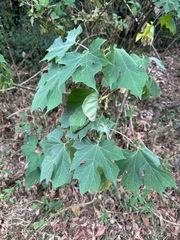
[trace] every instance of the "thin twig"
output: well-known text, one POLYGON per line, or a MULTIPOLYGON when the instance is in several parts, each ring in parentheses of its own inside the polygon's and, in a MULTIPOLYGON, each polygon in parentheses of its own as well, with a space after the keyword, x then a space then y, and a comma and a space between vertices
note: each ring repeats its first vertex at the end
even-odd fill
MULTIPOLYGON (((47 65, 46 67, 41 70, 40 71, 36 73, 25 81, 18 85, 18 87, 23 85, 27 83, 33 79, 40 74, 48 69, 47 65)), ((6 91, 12 90, 16 88, 17 87, 9 87, 11 88, 7 88, 6 91)), ((1 92, 3 91, 1 90, 0 90, 1 92)))
POLYGON ((173 222, 165 219, 160 215, 156 213, 156 212, 152 210, 151 212, 161 220, 163 220, 163 221, 173 225, 180 226, 180 224, 178 223, 173 222))
POLYGON ((31 110, 31 107, 26 107, 28 108, 24 108, 17 111, 9 115, 7 118, 8 119, 15 115, 16 115, 23 111, 27 110, 31 110))
POLYGON ((138 24, 139 24, 139 23, 138 19, 134 16, 132 11, 129 5, 126 1, 127 0, 123 0, 123 1, 132 15, 132 16, 138 24))
POLYGON ((21 88, 29 91, 30 90, 31 91, 35 91, 37 89, 34 88, 26 87, 19 84, 12 84, 17 88, 21 88))
POLYGON ((158 59, 161 60, 161 58, 159 54, 153 44, 151 44, 152 47, 158 59))
POLYGON ((154 5, 150 5, 152 4, 148 5, 147 5, 146 9, 150 9, 149 10, 146 14, 144 18, 143 18, 141 22, 139 22, 139 24, 137 28, 135 33, 134 33, 133 37, 130 42, 128 47, 127 52, 129 52, 132 48, 135 42, 136 37, 139 32, 146 22, 149 17, 153 11, 154 9, 154 5))
POLYGON ((99 15, 95 22, 93 24, 91 28, 91 30, 92 30, 101 17, 102 15, 106 10, 109 5, 114 2, 114 0, 110 0, 112 1, 109 1, 102 11, 99 15))
MULTIPOLYGON (((114 129, 110 130, 114 132, 115 132, 121 135, 125 138, 130 142, 134 144, 134 142, 132 140, 122 133, 114 129)), ((135 144, 134 146, 138 148, 135 144)))
POLYGON ((111 138, 113 133, 111 132, 115 130, 116 130, 117 127, 119 123, 119 120, 122 114, 125 104, 126 101, 129 93, 129 90, 126 90, 126 91, 123 98, 122 102, 120 106, 120 109, 118 110, 118 114, 114 128, 111 130, 110 137, 111 138))
POLYGON ((167 51, 172 45, 172 43, 173 45, 175 41, 177 41, 180 36, 179 34, 169 45, 165 50, 163 53, 163 55, 165 55, 167 51))

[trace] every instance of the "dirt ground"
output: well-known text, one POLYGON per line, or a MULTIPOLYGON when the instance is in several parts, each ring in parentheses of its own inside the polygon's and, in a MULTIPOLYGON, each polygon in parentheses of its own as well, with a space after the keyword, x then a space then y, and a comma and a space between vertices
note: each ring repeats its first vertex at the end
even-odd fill
MULTIPOLYGON (((144 101, 138 102, 138 109, 136 113, 132 118, 135 128, 131 130, 130 135, 135 133, 138 137, 142 139, 149 148, 164 160, 165 165, 170 169, 176 180, 177 188, 175 189, 167 188, 162 197, 153 191, 147 196, 142 195, 138 198, 121 186, 119 181, 117 189, 112 186, 108 191, 94 195, 88 194, 80 195, 77 182, 73 181, 70 186, 65 186, 55 190, 51 190, 50 186, 37 186, 27 189, 25 187, 25 170, 27 166, 25 157, 21 156, 21 147, 30 130, 37 130, 38 126, 42 124, 44 131, 42 134, 47 134, 51 129, 53 124, 57 124, 60 108, 56 111, 52 111, 51 116, 44 116, 38 111, 32 115, 31 110, 31 103, 34 95, 33 91, 24 88, 12 89, 4 93, 0 92, 0 239, 27 240, 47 239, 68 240, 101 240, 116 240, 120 239, 133 240, 137 239, 142 240, 169 240, 178 239, 180 226, 179 209, 179 198, 180 194, 179 187, 180 145, 180 70, 180 50, 176 49, 168 52, 162 57, 166 67, 166 71, 161 70, 155 63, 150 66, 152 75, 156 78, 161 90, 157 100, 152 99, 144 101)), ((38 81, 38 76, 22 86, 31 88, 35 88, 38 81)), ((123 133, 127 134, 125 128, 123 133)))

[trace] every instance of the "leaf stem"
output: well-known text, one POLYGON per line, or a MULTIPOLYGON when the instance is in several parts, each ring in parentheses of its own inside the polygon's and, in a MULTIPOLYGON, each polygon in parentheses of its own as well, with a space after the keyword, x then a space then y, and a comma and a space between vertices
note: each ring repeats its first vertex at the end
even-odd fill
POLYGON ((137 149, 139 147, 137 146, 136 146, 132 140, 122 133, 114 129, 110 130, 114 132, 115 132, 121 135, 134 145, 137 149))

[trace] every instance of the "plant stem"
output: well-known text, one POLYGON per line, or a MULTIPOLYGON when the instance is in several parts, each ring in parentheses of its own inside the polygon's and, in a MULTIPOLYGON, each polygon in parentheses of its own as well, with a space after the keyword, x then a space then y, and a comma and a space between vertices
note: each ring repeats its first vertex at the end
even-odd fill
POLYGON ((113 131, 116 131, 119 121, 120 118, 123 112, 123 111, 125 104, 126 101, 129 93, 129 90, 126 90, 126 91, 123 98, 122 102, 118 111, 118 113, 115 125, 110 134, 110 139, 112 137, 113 131))

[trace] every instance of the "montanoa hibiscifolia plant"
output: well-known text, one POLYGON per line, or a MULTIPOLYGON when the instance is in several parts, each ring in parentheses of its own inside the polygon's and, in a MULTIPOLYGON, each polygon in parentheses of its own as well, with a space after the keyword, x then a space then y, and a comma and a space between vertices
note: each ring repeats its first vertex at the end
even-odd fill
POLYGON ((33 100, 32 106, 32 110, 41 109, 47 113, 65 101, 66 104, 63 116, 59 120, 59 126, 55 128, 52 132, 40 141, 35 136, 30 135, 27 142, 22 148, 22 154, 27 156, 28 168, 26 172, 26 183, 28 188, 36 182, 51 181, 54 189, 66 184, 70 183, 73 178, 78 180, 81 194, 88 192, 94 193, 108 188, 112 182, 116 187, 117 178, 121 175, 121 184, 133 192, 138 192, 140 187, 154 190, 161 194, 167 187, 175 187, 175 182, 173 177, 169 171, 163 166, 162 160, 151 151, 140 141, 133 142, 131 149, 121 149, 113 139, 113 134, 116 133, 122 134, 118 130, 118 115, 114 122, 105 114, 106 110, 102 108, 101 101, 120 89, 124 92, 124 99, 130 94, 140 99, 144 97, 148 98, 150 96, 157 97, 159 89, 154 79, 147 74, 147 68, 150 61, 154 61, 162 66, 162 65, 156 58, 140 57, 135 54, 130 55, 122 48, 118 48, 115 46, 107 46, 105 39, 97 38, 92 41, 88 48, 80 43, 77 40, 82 31, 81 25, 68 33, 64 42, 60 36, 53 42, 43 60, 47 60, 49 64, 48 68, 48 72, 43 74, 38 85, 38 89, 33 100), (70 82, 68 89, 71 93, 66 92, 67 84, 70 82), (104 95, 104 89, 108 91, 108 95, 104 95), (42 150, 36 151, 37 147, 42 150))

